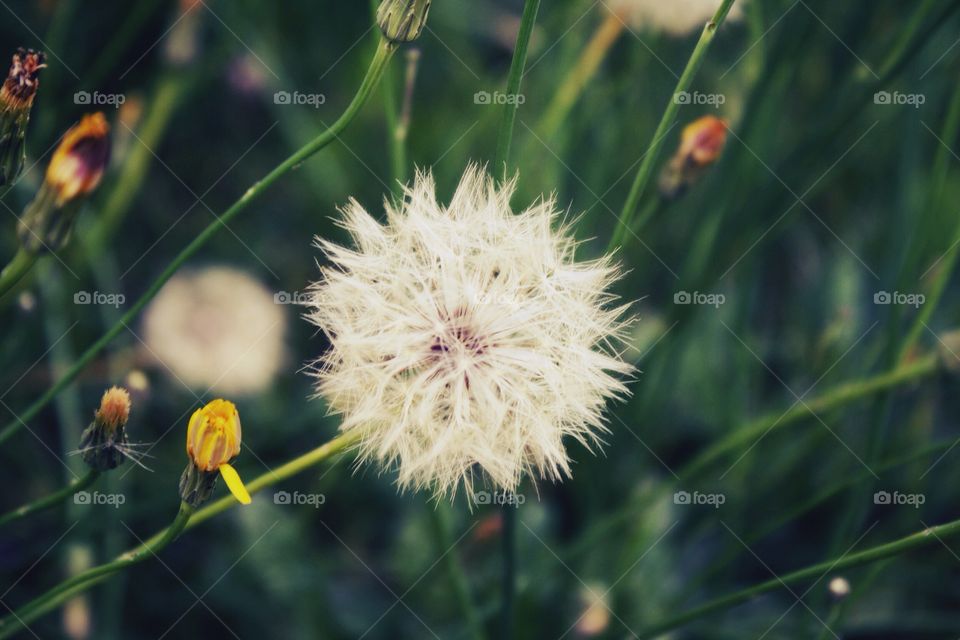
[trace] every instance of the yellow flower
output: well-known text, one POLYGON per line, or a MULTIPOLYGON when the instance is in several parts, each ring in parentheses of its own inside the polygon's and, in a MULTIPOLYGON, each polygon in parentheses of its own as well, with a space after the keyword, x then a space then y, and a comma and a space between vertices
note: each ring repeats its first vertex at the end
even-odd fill
POLYGON ((46 181, 55 191, 59 205, 91 192, 99 184, 109 159, 110 145, 108 137, 109 126, 103 113, 99 113, 85 115, 78 124, 71 128, 64 136, 49 165, 46 176, 46 181))
POLYGON ((189 421, 186 448, 192 464, 201 472, 208 473, 219 471, 231 492, 240 503, 247 504, 251 502, 250 496, 235 469, 229 463, 240 453, 241 437, 241 425, 238 411, 233 403, 222 399, 216 399, 194 413, 189 421))

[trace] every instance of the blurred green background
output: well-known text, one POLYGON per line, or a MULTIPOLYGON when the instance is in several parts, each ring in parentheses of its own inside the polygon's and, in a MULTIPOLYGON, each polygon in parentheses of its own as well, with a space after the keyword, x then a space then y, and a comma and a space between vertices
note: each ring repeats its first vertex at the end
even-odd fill
MULTIPOLYGON (((913 345, 900 353, 958 239, 958 1, 752 0, 743 19, 722 26, 691 88, 725 97, 722 106, 682 105, 656 167, 674 153, 682 126, 708 113, 729 119, 730 132, 722 159, 682 199, 661 205, 617 253, 629 273, 617 293, 637 303, 631 355, 640 370, 627 403, 612 407, 607 445, 599 456, 571 444, 575 476, 562 484, 525 483, 517 515, 518 567, 515 638, 632 637, 645 628, 709 598, 957 517, 957 383, 945 367, 933 366, 893 387, 834 407, 813 403, 839 386, 938 357, 957 363, 950 337, 960 305, 952 282, 913 345), (681 470, 714 443, 752 425, 760 429, 688 478, 681 470), (720 306, 675 304, 682 292, 723 295, 720 306), (924 497, 919 508, 874 500, 877 492, 924 497), (722 505, 684 504, 676 491, 722 498, 722 505), (922 104, 887 104, 876 92, 922 97, 922 104), (917 295, 924 304, 883 304, 885 294, 917 295), (790 408, 814 414, 781 419, 790 408)), ((377 39, 368 2, 207 2, 186 13, 171 0, 107 1, 0 1, 2 51, 31 46, 48 54, 28 136, 28 172, 4 200, 3 258, 16 252, 15 217, 34 194, 58 137, 92 107, 76 94, 100 95, 113 128, 114 157, 104 183, 85 207, 72 247, 38 266, 0 313, 0 405, 5 422, 33 400, 144 291, 172 257, 262 176, 337 118, 357 89, 377 39), (76 303, 83 292, 124 296, 119 305, 76 303)), ((180 317, 196 348, 179 356, 209 365, 188 374, 138 322, 117 339, 58 400, 0 450, 4 510, 58 488, 82 467, 72 452, 105 387, 126 383, 135 395, 129 433, 136 442, 154 443, 144 469, 129 464, 96 487, 126 497, 121 506, 72 504, 0 530, 0 602, 15 608, 77 567, 109 558, 165 526, 175 514, 188 413, 225 390, 217 376, 225 338, 259 372, 232 394, 243 418, 245 450, 235 466, 248 479, 332 438, 337 429, 303 370, 325 345, 290 303, 317 275, 314 235, 344 239, 330 217, 352 196, 377 213, 398 179, 389 154, 389 104, 400 102, 407 51, 420 51, 409 129, 409 167, 431 168, 446 199, 469 161, 491 162, 501 110, 474 97, 503 90, 522 5, 519 0, 436 0, 424 37, 395 56, 386 83, 339 141, 286 176, 190 261, 187 279, 226 266, 256 280, 259 291, 226 285, 213 299, 189 279, 161 317, 180 317), (236 328, 260 324, 268 349, 236 328)), ((40 638, 470 638, 448 562, 461 565, 489 637, 499 637, 502 511, 495 505, 435 504, 425 495, 398 495, 389 475, 342 460, 310 470, 276 488, 323 504, 283 504, 270 491, 192 531, 154 560, 121 575, 30 628, 40 638)), ((625 28, 558 132, 543 132, 542 114, 606 14, 603 1, 543 2, 530 52, 513 147, 518 209, 549 192, 579 220, 584 258, 602 253, 634 176, 698 36, 672 36, 636 25, 625 28)), ((944 544, 843 574, 853 591, 841 600, 827 587, 838 575, 773 593, 674 631, 673 638, 956 638, 960 544, 944 544)))

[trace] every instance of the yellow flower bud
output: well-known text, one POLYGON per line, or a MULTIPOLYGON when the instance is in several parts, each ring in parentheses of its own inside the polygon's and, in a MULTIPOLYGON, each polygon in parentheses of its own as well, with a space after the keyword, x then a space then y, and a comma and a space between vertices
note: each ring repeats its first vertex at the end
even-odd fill
POLYGON ((194 412, 188 424, 186 448, 190 461, 181 479, 181 498, 195 507, 208 499, 213 489, 218 472, 223 478, 234 497, 243 504, 249 504, 251 499, 237 472, 229 463, 239 455, 241 443, 241 425, 238 411, 233 403, 222 399, 216 399, 194 412))
POLYGON ((241 426, 238 412, 234 404, 226 400, 218 399, 195 411, 189 422, 187 437, 187 452, 194 464, 202 471, 216 471, 223 463, 228 463, 239 454, 241 441, 241 426))

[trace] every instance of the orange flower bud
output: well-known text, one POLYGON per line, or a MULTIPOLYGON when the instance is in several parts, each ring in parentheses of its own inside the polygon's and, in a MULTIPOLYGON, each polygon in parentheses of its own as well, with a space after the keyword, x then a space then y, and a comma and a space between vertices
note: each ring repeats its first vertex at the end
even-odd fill
POLYGON ((661 194, 664 198, 671 199, 678 197, 699 180, 705 170, 718 160, 725 144, 728 132, 727 121, 711 115, 702 117, 687 125, 682 132, 680 145, 661 175, 659 184, 661 194))
POLYGON ((65 134, 49 165, 46 176, 46 183, 55 190, 58 206, 90 192, 99 184, 109 159, 110 151, 109 126, 102 112, 84 116, 81 121, 65 134))

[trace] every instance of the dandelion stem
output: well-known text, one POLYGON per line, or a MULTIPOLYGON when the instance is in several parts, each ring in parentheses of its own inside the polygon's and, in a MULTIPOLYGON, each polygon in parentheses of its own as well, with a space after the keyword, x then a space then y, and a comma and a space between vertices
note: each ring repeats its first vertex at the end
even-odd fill
POLYGON ((510 640, 513 636, 513 622, 514 600, 516 588, 516 548, 517 542, 516 507, 511 505, 504 505, 501 510, 503 520, 502 531, 502 548, 503 558, 501 618, 502 630, 500 636, 506 640, 510 640))
POLYGON ((538 128, 540 137, 548 139, 556 133, 566 119, 574 105, 613 46, 619 39, 625 28, 624 20, 612 10, 608 9, 604 21, 599 26, 572 69, 567 74, 554 95, 538 128))
POLYGON ((109 562, 86 570, 64 581, 44 594, 25 605, 0 622, 0 639, 8 638, 30 622, 64 602, 77 593, 117 572, 143 561, 155 555, 175 540, 186 527, 195 510, 185 502, 181 502, 179 511, 172 524, 161 533, 138 547, 121 555, 109 562))
MULTIPOLYGON (((62 583, 0 621, 0 640, 6 638, 31 621, 50 611, 77 594, 101 582, 113 574, 154 555, 177 538, 179 534, 234 506, 240 504, 230 494, 197 511, 182 503, 177 517, 171 525, 134 548, 120 555, 110 562, 88 570, 62 583)), ((251 494, 289 478, 347 449, 359 440, 359 434, 352 432, 341 435, 314 449, 246 483, 247 490, 251 494)))
POLYGON ((541 0, 526 0, 509 73, 506 92, 507 98, 499 131, 496 153, 493 165, 495 172, 502 169, 505 177, 508 172, 507 167, 509 160, 510 150, 518 105, 516 98, 519 94, 530 40, 541 0))
POLYGON ((7 266, 0 273, 0 299, 2 299, 30 270, 38 259, 38 255, 25 249, 20 248, 17 253, 7 266))
POLYGON ((54 492, 29 503, 23 505, 0 516, 0 526, 52 507, 94 483, 100 475, 98 471, 91 469, 88 473, 54 492))
POLYGON ((669 631, 713 613, 725 610, 750 600, 759 595, 787 587, 793 584, 811 579, 818 579, 826 574, 864 565, 896 556, 909 551, 940 543, 949 538, 960 534, 960 519, 949 523, 924 529, 900 539, 876 546, 857 553, 850 554, 816 564, 721 597, 639 632, 639 640, 648 640, 659 637, 669 631))
POLYGON ((726 17, 735 0, 724 0, 709 23, 705 27, 684 70, 679 79, 641 163, 620 216, 618 224, 608 245, 607 252, 611 251, 622 244, 630 227, 641 197, 650 181, 661 148, 679 110, 679 102, 675 97, 688 90, 703 61, 716 32, 726 17))
POLYGON ((451 533, 451 527, 448 507, 444 504, 438 504, 431 512, 430 516, 447 569, 451 581, 462 612, 467 622, 474 640, 485 640, 482 624, 470 592, 469 583, 459 560, 455 547, 456 543, 451 533))
POLYGON ((277 180, 338 138, 360 111, 379 82, 396 45, 382 39, 361 85, 349 106, 336 122, 324 132, 301 148, 246 191, 244 195, 219 216, 188 244, 150 285, 147 290, 111 328, 83 353, 69 369, 39 398, 22 413, 6 424, 0 432, 0 444, 15 434, 76 377, 115 337, 123 332, 170 278, 218 232, 277 180))

